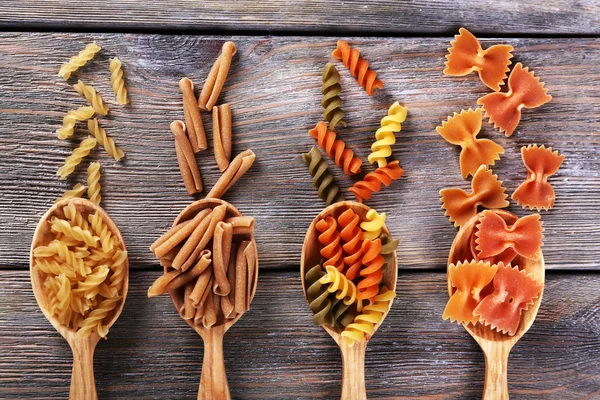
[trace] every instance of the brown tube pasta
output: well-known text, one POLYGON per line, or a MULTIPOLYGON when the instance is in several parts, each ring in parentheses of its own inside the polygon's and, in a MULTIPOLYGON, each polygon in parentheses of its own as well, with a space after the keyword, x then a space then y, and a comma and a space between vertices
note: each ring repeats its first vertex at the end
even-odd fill
POLYGON ((213 280, 213 274, 211 269, 208 268, 200 274, 196 282, 192 292, 190 295, 191 300, 194 307, 198 308, 200 302, 206 290, 211 290, 213 289, 207 285, 213 280))
POLYGON ((218 296, 211 291, 209 291, 206 301, 204 305, 204 315, 202 319, 202 325, 207 329, 212 327, 217 321, 217 317, 218 307, 220 303, 218 296))
POLYGON ((246 257, 246 262, 248 270, 247 279, 247 287, 246 296, 247 294, 246 303, 246 310, 248 310, 253 296, 254 286, 254 282, 255 274, 257 273, 256 268, 256 250, 254 242, 250 242, 250 245, 246 247, 244 253, 246 257))
POLYGON ((248 149, 241 153, 232 160, 229 166, 221 176, 206 197, 209 198, 219 198, 230 189, 230 188, 252 165, 256 157, 252 150, 248 149))
POLYGON ((182 229, 192 221, 188 220, 178 224, 170 229, 162 235, 150 246, 150 249, 153 253, 156 248, 165 242, 176 233, 180 230, 182 229))
POLYGON ((251 241, 243 241, 240 245, 236 254, 236 272, 235 295, 235 301, 234 308, 236 313, 240 314, 245 312, 247 308, 246 302, 247 300, 247 284, 248 272, 246 250, 251 245, 251 241))
POLYGON ((199 107, 210 112, 216 103, 226 79, 231 65, 231 61, 237 50, 235 45, 232 41, 228 41, 223 44, 221 55, 219 55, 209 73, 201 91, 198 101, 199 107))
POLYGON ((181 269, 184 271, 190 268, 196 261, 203 250, 204 250, 208 243, 213 237, 215 228, 218 222, 222 221, 224 219, 226 212, 226 205, 219 205, 212 210, 210 217, 210 222, 207 228, 192 254, 185 261, 181 266, 181 269))
POLYGON ((216 162, 221 172, 225 171, 229 165, 231 156, 232 138, 232 118, 230 105, 227 103, 220 106, 215 106, 212 111, 213 113, 213 130, 214 152, 216 162))
POLYGON ((254 217, 244 216, 238 217, 233 217, 225 219, 225 222, 230 223, 233 229, 233 235, 237 235, 252 234, 254 231, 254 227, 255 221, 254 217))
POLYGON ((164 256, 163 257, 159 259, 160 265, 166 268, 171 268, 173 259, 174 259, 179 250, 180 250, 181 246, 180 247, 179 245, 175 247, 164 256))
POLYGON ((185 77, 179 81, 179 86, 182 92, 183 98, 183 106, 185 123, 187 128, 187 134, 194 153, 207 149, 207 143, 206 136, 197 100, 194 91, 194 84, 189 78, 185 77))
POLYGON ((208 268, 211 262, 211 250, 204 250, 198 263, 194 267, 187 271, 183 272, 176 270, 169 271, 157 279, 148 290, 148 297, 153 297, 176 289, 181 287, 199 276, 202 272, 208 268))
POLYGON ((169 235, 168 239, 154 249, 154 253, 159 259, 165 256, 169 252, 176 246, 187 238, 194 230, 197 226, 212 210, 206 209, 198 213, 191 221, 191 222, 181 229, 177 229, 177 226, 170 229, 167 233, 168 235, 170 231, 174 231, 174 233, 169 235))
POLYGON ((192 194, 203 191, 203 186, 199 170, 194 156, 194 152, 185 132, 185 126, 183 122, 179 120, 175 120, 170 124, 170 128, 175 137, 175 144, 177 157, 184 184, 189 194, 192 194))
POLYGON ((190 296, 194 288, 194 282, 189 282, 185 285, 184 292, 184 296, 183 311, 181 314, 184 319, 189 320, 194 318, 195 314, 195 309, 192 303, 190 296))
MULTIPOLYGON (((189 236, 180 250, 175 257, 172 263, 172 267, 183 271, 187 270, 196 260, 193 260, 187 264, 188 268, 182 268, 182 266, 190 257, 197 248, 197 246, 211 223, 214 212, 213 210, 200 222, 189 236)), ((199 254, 202 249, 196 253, 199 254)))
POLYGON ((230 251, 231 257, 230 255, 227 271, 227 278, 229 282, 231 288, 228 296, 221 296, 221 309, 225 318, 230 319, 235 318, 237 314, 234 309, 235 299, 235 280, 236 264, 237 244, 232 242, 232 246, 230 251))
POLYGON ((216 226, 213 241, 213 268, 215 279, 213 286, 213 292, 220 296, 226 296, 230 293, 231 287, 227 275, 227 271, 228 267, 232 241, 232 225, 220 221, 216 226))

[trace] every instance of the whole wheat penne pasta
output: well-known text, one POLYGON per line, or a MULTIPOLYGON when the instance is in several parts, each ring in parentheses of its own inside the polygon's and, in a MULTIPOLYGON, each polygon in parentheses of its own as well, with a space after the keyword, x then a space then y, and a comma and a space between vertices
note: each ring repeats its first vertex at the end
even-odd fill
POLYGON ((209 198, 220 198, 252 165, 255 159, 255 154, 249 149, 241 153, 232 160, 228 168, 223 173, 206 197, 209 198))
POLYGON ((150 249, 153 253, 156 248, 157 247, 162 244, 166 241, 172 236, 191 222, 191 220, 187 220, 182 222, 171 228, 157 239, 150 247, 150 249))
POLYGON ((206 136, 197 100, 194 91, 194 84, 189 78, 185 77, 179 81, 179 86, 182 92, 183 98, 183 106, 185 123, 187 128, 187 132, 192 149, 195 153, 207 149, 207 143, 206 136))
POLYGON ((231 287, 227 278, 227 271, 231 249, 232 237, 232 225, 219 221, 216 226, 213 241, 213 268, 215 279, 213 287, 213 292, 220 296, 226 296, 230 293, 231 287))
POLYGON ((196 282, 192 292, 190 296, 193 306, 197 308, 206 290, 213 290, 207 286, 212 279, 212 269, 208 268, 202 272, 199 276, 196 282))
POLYGON ((216 162, 221 172, 225 171, 229 165, 231 156, 232 138, 232 121, 230 105, 227 103, 220 106, 215 106, 213 109, 213 130, 214 152, 216 162))
MULTIPOLYGON (((199 212, 191 221, 191 222, 184 227, 175 231, 172 235, 161 244, 155 248, 154 252, 155 256, 159 259, 163 257, 176 246, 187 238, 193 231, 202 220, 211 212, 208 208, 199 212)), ((170 229, 175 230, 175 227, 170 229)))
POLYGON ((218 296, 212 292, 209 292, 206 303, 204 316, 202 320, 202 323, 205 328, 211 328, 217 321, 217 317, 218 307, 220 303, 218 296))
POLYGON ((227 218, 223 221, 230 224, 231 224, 233 228, 240 227, 252 227, 253 229, 255 222, 255 218, 250 216, 235 216, 237 217, 233 217, 227 218))
POLYGON ((210 71, 204 84, 198 100, 198 103, 201 108, 205 110, 211 111, 217 100, 224 84, 231 65, 231 61, 237 50, 235 45, 232 41, 228 41, 223 44, 221 55, 219 55, 210 71))
MULTIPOLYGON (((173 268, 178 269, 184 271, 182 265, 189 259, 191 255, 197 247, 198 244, 208 228, 212 220, 212 216, 213 212, 211 211, 197 226, 192 233, 191 233, 174 259, 172 265, 173 268)), ((196 260, 191 261, 188 266, 188 267, 192 265, 196 260)), ((200 252, 199 250, 197 256, 200 252)))
POLYGON ((157 296, 166 292, 164 288, 165 288, 167 284, 177 277, 181 272, 177 270, 173 270, 164 274, 154 281, 148 291, 148 297, 151 298, 157 296))
POLYGON ((248 272, 246 250, 252 243, 249 241, 242 241, 236 254, 236 272, 235 295, 235 301, 234 306, 235 312, 239 314, 244 313, 246 309, 247 291, 247 278, 248 272))
POLYGON ((236 261, 237 247, 238 247, 236 243, 232 243, 227 271, 227 278, 229 281, 231 289, 228 296, 221 297, 221 309, 225 318, 232 319, 236 317, 236 313, 234 309, 235 299, 235 283, 236 261))
POLYGON ((254 228, 252 227, 234 227, 232 231, 233 235, 249 235, 254 233, 254 228))
POLYGON ((204 315, 206 308, 207 298, 208 300, 209 295, 211 295, 212 291, 211 289, 214 281, 214 275, 211 275, 210 279, 208 283, 208 290, 205 290, 203 295, 198 304, 197 309, 201 309, 202 311, 202 315, 204 315))
POLYGON ((246 303, 246 311, 250 308, 250 304, 253 296, 255 274, 257 273, 256 268, 256 248, 253 241, 249 244, 244 252, 246 257, 247 263, 248 272, 247 279, 247 287, 246 296, 247 294, 246 303))
POLYGON ((184 288, 184 301, 183 305, 184 311, 183 309, 182 317, 187 320, 193 319, 195 315, 195 309, 192 300, 190 296, 194 288, 194 282, 189 281, 184 288))
POLYGON ((170 251, 163 257, 159 259, 160 265, 167 268, 171 268, 173 259, 174 259, 179 250, 180 250, 181 246, 180 247, 179 245, 175 247, 170 251))
POLYGON ((186 284, 200 275, 203 271, 207 269, 211 262, 211 250, 204 250, 200 258, 201 262, 199 262, 192 268, 187 271, 183 272, 176 270, 170 271, 156 280, 150 288, 148 292, 148 297, 153 297, 176 289, 186 284))
POLYGON ((186 129, 185 124, 179 120, 175 120, 170 124, 170 128, 175 137, 175 142, 178 161, 184 182, 184 183, 189 194, 200 192, 203 190, 202 182, 198 166, 195 159, 193 150, 185 131, 186 129))
POLYGON ((182 264, 181 269, 186 270, 195 263, 198 258, 200 253, 204 250, 208 243, 213 237, 216 224, 224 219, 226 212, 226 205, 219 205, 213 209, 210 218, 210 223, 204 234, 197 245, 195 249, 187 260, 182 264))

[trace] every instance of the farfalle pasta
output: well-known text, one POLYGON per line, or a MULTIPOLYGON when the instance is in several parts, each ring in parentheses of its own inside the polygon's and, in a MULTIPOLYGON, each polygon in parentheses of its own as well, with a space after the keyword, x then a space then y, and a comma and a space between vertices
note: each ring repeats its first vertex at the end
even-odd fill
POLYGON ((531 145, 521 148, 521 153, 523 161, 528 173, 527 179, 516 189, 511 198, 516 200, 518 204, 531 209, 535 208, 539 210, 543 209, 548 210, 554 206, 555 198, 555 193, 551 184, 547 182, 548 178, 556 173, 564 160, 564 155, 559 155, 558 152, 544 146, 531 145))
POLYGON ((329 122, 329 127, 333 130, 337 124, 339 124, 345 127, 347 122, 343 121, 344 115, 342 108, 341 110, 342 101, 339 95, 342 90, 340 83, 340 76, 335 66, 331 63, 327 63, 322 74, 322 90, 323 98, 321 103, 324 109, 323 114, 324 119, 329 122))
POLYGON ((449 217, 450 222, 454 222, 454 226, 461 226, 470 219, 477 214, 479 206, 490 209, 508 207, 510 203, 506 200, 507 195, 501 181, 485 165, 481 165, 474 175, 471 184, 472 190, 470 194, 460 188, 447 188, 440 191, 442 205, 442 209, 446 210, 445 215, 449 217))
POLYGON ((442 122, 442 125, 437 127, 436 130, 445 140, 452 144, 461 146, 460 163, 461 173, 464 179, 475 173, 481 165, 494 165, 495 161, 499 159, 504 150, 501 146, 488 139, 478 139, 477 136, 481 129, 482 123, 482 110, 479 108, 475 109, 463 110, 458 114, 455 112, 453 116, 442 122))
POLYGON ((67 157, 63 166, 58 169, 56 175, 63 179, 64 179, 74 171, 75 167, 81 163, 82 159, 88 155, 92 149, 96 146, 97 142, 95 138, 88 137, 81 142, 78 148, 74 149, 71 155, 67 157))
POLYGON ((121 105, 129 103, 128 95, 127 90, 125 86, 123 75, 122 63, 119 58, 115 57, 115 58, 110 59, 109 70, 111 74, 110 79, 112 88, 116 96, 116 102, 121 105))
POLYGON ((380 235, 386 219, 386 213, 379 214, 376 210, 370 209, 367 213, 365 217, 366 220, 361 223, 360 226, 364 231, 363 236, 364 239, 371 240, 378 238, 380 235))
POLYGON ((125 155, 124 151, 116 145, 113 139, 107 135, 105 129, 100 126, 97 119, 93 117, 93 119, 88 120, 88 129, 91 135, 92 135, 97 139, 98 143, 104 147, 107 153, 117 161, 120 161, 125 155))
POLYGON ((308 168, 309 173, 312 177, 313 186, 317 189, 319 197, 326 202, 327 207, 328 206, 337 201, 343 200, 343 198, 331 172, 329 171, 327 162, 323 160, 320 150, 314 146, 308 153, 302 154, 303 159, 308 168))
POLYGON ((365 200, 369 200, 374 192, 380 192, 382 184, 389 188, 392 181, 396 180, 403 176, 404 170, 399 165, 399 160, 393 160, 384 167, 377 168, 376 170, 365 175, 363 179, 354 183, 348 190, 354 194, 357 202, 362 202, 365 200))
POLYGON ((83 66, 95 56, 95 54, 101 50, 101 47, 94 42, 86 45, 84 49, 80 51, 77 55, 71 57, 67 62, 62 65, 57 75, 66 80, 69 79, 70 75, 79 68, 83 66))
POLYGON ((360 57, 360 52, 356 49, 352 49, 346 41, 342 40, 338 40, 336 49, 332 52, 332 56, 337 59, 342 61, 344 65, 348 68, 352 76, 356 77, 360 86, 364 87, 368 95, 373 96, 375 89, 383 89, 383 82, 376 78, 376 72, 369 68, 369 62, 360 57))
POLYGON ((387 166, 387 157, 390 157, 392 153, 391 147, 396 141, 395 132, 400 132, 401 128, 401 123, 405 121, 408 110, 397 102, 395 102, 389 109, 387 115, 381 120, 380 127, 375 134, 376 141, 371 145, 371 153, 368 157, 368 161, 372 164, 376 162, 380 168, 387 166))
POLYGON ((309 134, 318 141, 318 145, 324 150, 328 156, 334 159, 336 165, 343 167, 344 172, 348 175, 353 175, 361 171, 362 160, 355 156, 353 151, 347 148, 345 143, 341 140, 336 139, 336 133, 333 131, 328 129, 325 122, 321 121, 314 128, 309 131, 309 134))
POLYGON ((73 86, 74 90, 86 98, 87 101, 91 104, 97 114, 104 115, 104 116, 108 114, 109 108, 105 105, 101 96, 92 85, 86 85, 80 80, 78 80, 78 83, 73 86))
POLYGON ((512 135, 518 124, 521 118, 521 112, 522 108, 536 108, 550 101, 553 97, 548 95, 543 83, 527 67, 524 69, 522 63, 517 63, 510 74, 508 81, 508 92, 502 93, 490 93, 478 99, 477 103, 481 105, 491 123, 508 137, 512 135))
POLYGON ((451 43, 445 64, 444 75, 461 76, 467 75, 473 72, 477 72, 481 80, 486 86, 495 91, 499 91, 511 63, 513 47, 509 45, 493 45, 484 51, 479 42, 475 36, 465 28, 460 28, 459 33, 451 43))
POLYGON ((362 248, 363 236, 363 232, 359 225, 360 223, 360 216, 354 212, 350 207, 338 217, 337 221, 340 228, 340 236, 344 243, 343 243, 342 247, 344 258, 344 262, 347 267, 345 275, 349 280, 354 280, 363 264, 363 253, 362 248))
POLYGON ((320 253, 326 260, 323 262, 324 268, 330 265, 335 267, 338 271, 343 272, 346 266, 343 257, 343 251, 340 242, 341 239, 340 234, 337 229, 338 227, 337 222, 332 216, 328 216, 324 219, 320 219, 315 226, 318 232, 319 232, 318 239, 322 246, 320 253))
POLYGON ((362 309, 362 313, 356 316, 353 322, 347 326, 341 334, 344 339, 348 342, 349 346, 353 346, 356 343, 369 338, 373 333, 376 326, 382 322, 384 316, 390 309, 391 302, 397 294, 383 286, 379 294, 373 298, 373 302, 362 309))

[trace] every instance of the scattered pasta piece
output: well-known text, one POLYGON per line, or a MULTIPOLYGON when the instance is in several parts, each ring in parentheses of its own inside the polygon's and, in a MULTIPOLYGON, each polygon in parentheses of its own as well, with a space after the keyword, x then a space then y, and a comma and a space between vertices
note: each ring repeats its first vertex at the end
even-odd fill
POLYGON ((478 206, 491 209, 508 207, 510 203, 506 200, 507 195, 501 181, 485 165, 481 165, 473 177, 471 184, 472 192, 470 193, 458 188, 447 188, 440 191, 442 205, 442 209, 446 210, 445 215, 449 217, 450 222, 454 222, 455 226, 460 227, 478 213, 478 206))
POLYGON ((105 105, 101 96, 92 85, 86 85, 80 80, 78 80, 78 83, 73 86, 74 90, 86 98, 87 101, 91 104, 97 114, 105 116, 109 113, 109 108, 105 105))
POLYGON ((237 50, 235 44, 230 41, 226 41, 223 45, 221 53, 216 60, 208 75, 201 92, 198 101, 199 107, 207 111, 211 111, 218 99, 228 74, 233 56, 235 55, 237 50))
POLYGON ((349 305, 344 304, 344 302, 337 299, 334 294, 329 293, 327 284, 320 283, 320 279, 326 275, 321 266, 318 264, 307 271, 305 275, 306 292, 309 303, 309 307, 313 313, 313 321, 316 326, 323 325, 335 326, 342 329, 354 320, 354 315, 349 309, 349 305))
POLYGON ((401 128, 401 123, 405 121, 408 110, 397 102, 395 102, 389 109, 387 115, 381 121, 381 127, 375 132, 376 141, 372 144, 371 149, 372 153, 368 157, 368 161, 372 164, 376 162, 380 168, 387 166, 387 157, 390 157, 392 153, 391 146, 396 142, 396 138, 393 132, 400 132, 401 128))
POLYGON ((100 162, 92 162, 89 166, 87 171, 88 175, 87 181, 88 185, 88 196, 90 200, 95 203, 100 204, 101 200, 101 196, 100 191, 101 191, 100 180, 101 175, 100 172, 100 162))
POLYGON ((337 230, 337 222, 332 216, 327 216, 326 218, 318 221, 315 226, 320 235, 318 236, 318 240, 323 246, 320 250, 320 254, 326 259, 323 263, 324 267, 330 266, 334 266, 338 271, 343 272, 345 267, 342 248, 340 244, 340 234, 337 230))
POLYGON ((464 179, 475 173, 481 165, 494 165, 495 161, 499 159, 501 154, 504 154, 504 149, 499 145, 488 139, 478 139, 477 136, 481 129, 482 123, 482 110, 479 108, 475 109, 463 110, 458 114, 455 112, 453 116, 442 122, 442 125, 437 127, 436 130, 445 140, 452 144, 461 146, 460 163, 461 173, 464 179))
POLYGON ((232 117, 230 105, 227 103, 220 106, 214 106, 212 110, 213 124, 213 135, 214 153, 217 164, 221 172, 225 171, 229 165, 231 156, 232 138, 232 117))
POLYGON ((92 135, 97 139, 98 143, 104 147, 107 153, 117 161, 119 161, 125 156, 124 152, 121 148, 117 147, 113 139, 107 135, 105 129, 100 126, 97 119, 95 118, 88 120, 88 129, 91 135, 92 135))
POLYGON ((78 198, 83 196, 87 189, 87 187, 78 183, 71 189, 66 191, 65 192, 60 198, 56 199, 54 203, 56 203, 62 200, 74 198, 78 198))
POLYGON ((189 78, 185 77, 178 82, 183 96, 183 106, 184 116, 188 137, 191 145, 195 153, 207 149, 207 141, 205 131, 198 104, 194 91, 194 84, 189 78))
POLYGON ((355 156, 353 151, 347 148, 345 143, 341 140, 336 140, 336 134, 334 131, 328 130, 326 123, 322 121, 317 124, 315 128, 311 129, 309 133, 313 138, 317 139, 319 145, 326 153, 329 157, 333 158, 336 164, 341 167, 347 175, 353 175, 359 172, 362 164, 362 160, 355 156))
POLYGON ((543 282, 539 282, 516 266, 512 269, 510 264, 506 265, 500 263, 493 281, 494 292, 484 298, 474 310, 473 315, 477 317, 482 324, 491 326, 490 328, 509 335, 514 336, 518 328, 522 311, 527 309, 540 294, 544 286, 543 282))
POLYGON ((85 107, 81 107, 75 110, 69 110, 63 118, 63 126, 56 131, 59 139, 63 140, 66 139, 74 134, 74 128, 77 121, 81 121, 90 119, 94 114, 95 110, 91 107, 87 106, 85 107))
POLYGON ((350 280, 354 280, 363 264, 363 253, 362 249, 363 235, 363 231, 359 226, 360 220, 360 216, 354 212, 350 207, 337 218, 338 225, 342 228, 340 232, 340 237, 344 242, 342 246, 344 257, 344 262, 348 267, 345 273, 346 278, 350 280))
POLYGON ((111 77, 110 77, 112 88, 116 96, 116 102, 121 105, 124 105, 129 103, 128 95, 124 83, 122 66, 122 62, 116 57, 111 59, 110 60, 109 69, 111 73, 111 77))
POLYGON ((478 99, 477 103, 481 105, 491 123, 508 137, 512 135, 518 124, 521 118, 521 108, 536 108, 550 101, 553 97, 548 95, 543 83, 541 82, 539 77, 535 77, 533 72, 529 72, 529 68, 523 68, 522 63, 517 63, 510 74, 508 81, 508 92, 502 93, 490 93, 478 99))
POLYGON ((256 157, 252 150, 248 149, 239 154, 231 161, 228 168, 223 173, 206 197, 209 198, 219 198, 229 190, 247 171, 253 164, 256 157))
POLYGON ((199 170, 195 159, 193 150, 185 132, 185 126, 183 122, 179 120, 175 120, 170 124, 170 128, 175 138, 175 145, 178 162, 181 174, 188 194, 194 194, 203 190, 203 185, 199 170))
POLYGON ((365 339, 369 340, 376 328, 383 321, 384 317, 389 310, 392 302, 396 295, 395 291, 389 291, 386 287, 382 287, 380 293, 373 298, 373 303, 364 307, 361 314, 357 315, 352 323, 348 325, 341 335, 348 343, 352 347, 355 343, 360 342, 365 339))
POLYGON ((362 202, 371 198, 373 192, 380 192, 382 183, 387 187, 389 187, 392 181, 398 179, 403 176, 404 170, 399 165, 399 160, 394 160, 386 165, 385 167, 379 167, 373 172, 366 174, 363 179, 354 183, 348 190, 354 194, 357 202, 362 202))
POLYGON ((97 142, 96 138, 88 137, 81 142, 78 148, 74 149, 72 153, 65 161, 64 165, 60 167, 57 171, 56 175, 63 179, 64 179, 73 172, 76 166, 80 164, 83 158, 89 154, 92 149, 96 146, 97 142))
POLYGON ((71 57, 68 62, 64 63, 61 67, 57 75, 61 77, 65 80, 69 79, 71 73, 75 71, 79 68, 83 66, 94 57, 97 52, 101 50, 101 47, 94 42, 86 45, 84 49, 80 51, 77 55, 71 57))
POLYGON ((480 220, 476 234, 476 240, 478 255, 479 258, 485 258, 495 256, 501 253, 508 248, 512 248, 520 255, 529 259, 538 260, 540 255, 540 250, 542 246, 543 232, 542 224, 539 213, 520 218, 509 228, 504 219, 493 211, 485 210, 480 220))
POLYGON ((524 164, 528 172, 528 177, 516 190, 511 197, 519 204, 530 209, 536 208, 539 212, 542 208, 548 210, 554 206, 555 198, 555 193, 552 185, 547 182, 548 178, 556 173, 564 160, 564 155, 559 155, 558 152, 544 146, 530 145, 521 149, 521 153, 524 164))
POLYGON ((478 73, 481 80, 486 86, 495 91, 499 91, 511 63, 513 47, 509 45, 494 45, 485 50, 483 50, 479 42, 474 35, 464 28, 460 28, 459 33, 451 43, 445 64, 444 74, 454 76, 463 76, 475 71, 478 73))
POLYGON ((374 94, 374 88, 383 89, 383 82, 376 78, 376 72, 369 68, 369 62, 362 58, 360 58, 360 52, 356 49, 351 49, 348 43, 343 40, 338 40, 336 49, 332 52, 332 56, 337 59, 342 61, 344 65, 348 68, 352 76, 356 77, 360 86, 364 87, 368 95, 373 96, 374 94))
POLYGON ((331 205, 335 202, 343 200, 342 196, 332 174, 328 169, 328 166, 326 161, 322 159, 321 152, 314 145, 311 150, 307 153, 302 154, 303 159, 307 166, 310 174, 313 178, 312 181, 314 186, 318 191, 318 196, 325 201, 327 206, 331 205))
POLYGON ((358 292, 357 298, 360 300, 370 300, 378 294, 379 290, 379 285, 383 278, 383 266, 385 265, 385 261, 382 255, 380 254, 382 245, 380 239, 370 240, 365 238, 361 247, 363 255, 362 262, 365 267, 360 270, 360 276, 364 278, 357 284, 358 292))
POLYGON ((378 214, 373 208, 367 212, 366 217, 366 221, 362 222, 359 226, 364 230, 363 237, 364 239, 371 240, 375 239, 379 237, 385 224, 386 217, 386 213, 378 214))
POLYGON ((324 109, 323 115, 325 120, 329 122, 330 129, 334 130, 337 123, 345 127, 347 122, 343 121, 344 113, 341 108, 342 101, 339 95, 342 90, 340 83, 340 76, 335 66, 331 63, 327 63, 324 69, 322 77, 322 95, 323 93, 322 105, 324 109))

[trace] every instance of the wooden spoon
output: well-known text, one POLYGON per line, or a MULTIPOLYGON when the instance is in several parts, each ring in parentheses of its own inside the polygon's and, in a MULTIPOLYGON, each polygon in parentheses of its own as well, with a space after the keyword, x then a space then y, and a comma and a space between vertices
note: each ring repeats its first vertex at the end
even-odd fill
MULTIPOLYGON (((543 289, 532 305, 522 313, 518 330, 514 336, 503 334, 481 324, 463 326, 477 342, 484 353, 486 366, 485 382, 483 400, 508 400, 507 366, 509 354, 512 348, 517 342, 529 329, 534 321, 541 303, 543 293, 543 289)), ((448 264, 472 260, 472 237, 481 214, 479 213, 462 226, 454 240, 449 255, 448 264)), ((545 275, 545 266, 543 256, 540 249, 538 261, 532 260, 518 255, 512 262, 512 266, 518 266, 539 281, 543 283, 545 275)), ((509 226, 513 224, 519 218, 512 213, 504 210, 493 210, 505 220, 509 226)), ((454 291, 448 276, 448 286, 449 294, 452 295, 454 291)))
MULTIPOLYGON (((204 344, 204 355, 198 396, 199 400, 219 399, 224 400, 231 399, 225 369, 223 354, 223 338, 226 332, 236 323, 243 313, 238 314, 235 319, 225 319, 221 312, 216 324, 209 328, 194 324, 193 319, 185 321, 202 337, 204 344)), ((209 198, 194 202, 185 208, 175 220, 173 226, 193 218, 197 213, 206 208, 213 208, 220 205, 226 205, 226 217, 233 217, 242 215, 232 204, 219 199, 209 198)), ((182 290, 176 290, 169 293, 172 300, 177 310, 180 310, 184 302, 182 290)), ((256 263, 250 298, 251 302, 256 292, 258 277, 258 254, 257 252, 256 263)), ((256 249, 254 235, 250 234, 247 240, 251 240, 256 249)))
MULTIPOLYGON (((93 365, 93 354, 100 337, 97 332, 93 332, 86 338, 77 337, 75 330, 60 324, 56 318, 50 315, 46 298, 44 294, 45 288, 43 284, 44 274, 34 267, 33 250, 39 246, 46 246, 56 236, 51 231, 50 218, 54 216, 64 219, 63 207, 71 203, 75 204, 77 210, 85 216, 92 214, 98 211, 111 233, 118 238, 121 245, 121 250, 126 251, 124 241, 119 230, 113 221, 100 206, 86 199, 76 198, 63 200, 55 204, 43 215, 38 224, 33 237, 30 258, 30 271, 33 290, 39 306, 45 316, 59 333, 64 337, 71 347, 73 355, 73 365, 69 399, 86 400, 96 400, 97 396, 94 378, 93 365)), ((125 276, 121 293, 122 298, 114 309, 105 319, 106 325, 110 328, 121 314, 128 290, 129 266, 127 257, 125 263, 125 276)))
MULTIPOLYGON (((356 343, 351 347, 342 338, 340 328, 323 325, 324 328, 339 346, 342 354, 343 371, 342 390, 341 400, 362 400, 367 399, 364 375, 364 367, 366 347, 370 337, 366 336, 362 342, 356 343)), ((366 213, 371 209, 364 204, 351 201, 344 201, 333 204, 321 211, 313 221, 308 229, 304 242, 301 259, 301 278, 304 294, 307 299, 305 277, 307 270, 318 264, 322 257, 319 252, 320 244, 318 240, 319 233, 316 228, 316 223, 327 216, 331 216, 337 219, 344 211, 350 208, 364 220, 366 213)), ((396 252, 385 267, 382 283, 390 290, 395 291, 398 269, 396 252)), ((390 234, 388 228, 384 224, 383 232, 390 234)), ((377 324, 373 333, 379 328, 380 324, 377 324)), ((393 299, 388 306, 392 307, 393 299)), ((389 311, 385 312, 384 319, 389 311)))

